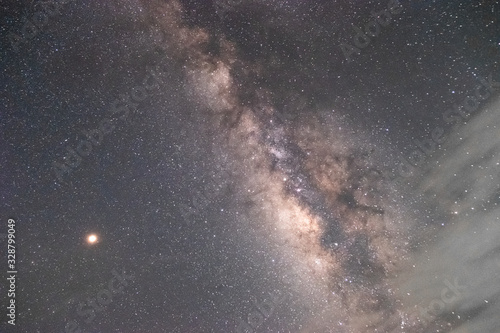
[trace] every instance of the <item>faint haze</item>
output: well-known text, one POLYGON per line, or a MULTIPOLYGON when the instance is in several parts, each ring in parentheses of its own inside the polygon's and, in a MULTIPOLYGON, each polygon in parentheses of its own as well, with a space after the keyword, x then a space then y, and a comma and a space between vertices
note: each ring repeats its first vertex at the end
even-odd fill
POLYGON ((434 310, 429 310, 430 318, 454 323, 457 328, 452 331, 457 333, 468 332, 474 333, 497 332, 500 325, 500 206, 500 100, 496 99, 465 125, 451 133, 446 145, 429 165, 427 172, 421 178, 419 191, 436 204, 438 210, 444 217, 431 231, 422 236, 421 248, 412 262, 416 268, 401 279, 400 296, 407 308, 417 310, 420 315, 424 307, 435 306, 434 310), (456 294, 447 289, 450 283, 460 285, 456 294))

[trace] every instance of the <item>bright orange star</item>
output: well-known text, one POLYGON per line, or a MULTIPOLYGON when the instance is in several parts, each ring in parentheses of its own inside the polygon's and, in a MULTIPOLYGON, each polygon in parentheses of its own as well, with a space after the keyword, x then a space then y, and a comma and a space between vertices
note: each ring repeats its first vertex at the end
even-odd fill
POLYGON ((87 237, 87 241, 89 244, 93 244, 96 243, 98 239, 97 235, 93 234, 92 234, 87 237))

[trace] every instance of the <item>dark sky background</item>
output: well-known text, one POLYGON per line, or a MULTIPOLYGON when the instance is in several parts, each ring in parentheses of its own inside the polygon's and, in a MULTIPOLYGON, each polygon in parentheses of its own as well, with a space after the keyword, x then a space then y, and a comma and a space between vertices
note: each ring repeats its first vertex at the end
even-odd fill
POLYGON ((6 323, 7 289, 1 284, 2 332, 173 332, 236 332, 241 320, 264 319, 253 332, 496 332, 500 310, 499 220, 500 111, 496 85, 471 115, 446 122, 442 114, 474 93, 481 80, 500 81, 500 4, 496 1, 400 1, 400 12, 348 62, 339 45, 353 44, 354 26, 364 28, 372 12, 386 9, 390 1, 222 0, 143 1, 139 0, 82 1, 60 0, 51 3, 42 1, 1 1, 0 96, 0 218, 0 243, 6 248, 7 219, 16 220, 17 318, 15 327, 6 323), (407 176, 398 171, 417 148, 415 140, 428 140, 439 127, 447 138, 407 176), (420 310, 441 297, 441 290, 458 276, 467 286, 462 297, 425 317, 420 310), (113 271, 133 276, 111 302, 93 313, 89 304, 113 279, 113 271), (268 317, 258 314, 256 304, 269 303, 273 294, 282 297, 268 317), (101 128, 103 123, 113 130, 89 140, 84 133, 101 128), (26 29, 38 16, 47 18, 34 30, 26 29), (91 245, 85 239, 95 233, 99 240, 91 245), (85 153, 75 156, 78 145, 85 153))

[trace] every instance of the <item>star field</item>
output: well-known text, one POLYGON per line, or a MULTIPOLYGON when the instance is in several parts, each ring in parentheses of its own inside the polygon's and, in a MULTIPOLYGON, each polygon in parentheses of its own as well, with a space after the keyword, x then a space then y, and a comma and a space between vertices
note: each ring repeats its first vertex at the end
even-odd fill
POLYGON ((3 287, 1 332, 114 332, 132 333, 242 332, 352 333, 375 332, 496 332, 498 325, 499 302, 500 169, 499 111, 500 71, 499 4, 495 1, 427 1, 179 0, 165 1, 117 0, 100 2, 61 0, 53 2, 27 1, 1 4, 1 102, 0 244, 6 248, 8 218, 16 221, 16 326, 6 322, 7 292, 3 287))

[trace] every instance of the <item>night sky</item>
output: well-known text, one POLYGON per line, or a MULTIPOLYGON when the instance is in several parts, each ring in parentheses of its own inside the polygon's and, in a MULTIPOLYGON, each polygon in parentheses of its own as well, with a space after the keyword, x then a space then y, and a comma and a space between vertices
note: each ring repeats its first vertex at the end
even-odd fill
POLYGON ((0 1, 0 196, 0 245, 6 254, 9 218, 15 221, 16 260, 15 325, 8 324, 7 256, 2 259, 0 332, 55 333, 149 333, 266 332, 321 333, 416 332, 498 333, 500 322, 500 9, 499 1, 381 0, 186 0, 32 1, 0 1))

